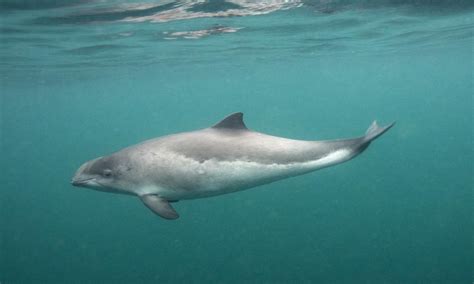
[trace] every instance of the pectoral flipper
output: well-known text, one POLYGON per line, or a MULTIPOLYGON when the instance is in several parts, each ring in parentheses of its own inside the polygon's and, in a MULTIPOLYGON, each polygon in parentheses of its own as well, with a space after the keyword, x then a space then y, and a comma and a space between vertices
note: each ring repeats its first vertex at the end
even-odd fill
POLYGON ((156 195, 143 195, 141 196, 140 197, 141 201, 153 212, 158 215, 166 219, 177 219, 179 216, 177 212, 174 209, 169 203, 168 201, 156 195))

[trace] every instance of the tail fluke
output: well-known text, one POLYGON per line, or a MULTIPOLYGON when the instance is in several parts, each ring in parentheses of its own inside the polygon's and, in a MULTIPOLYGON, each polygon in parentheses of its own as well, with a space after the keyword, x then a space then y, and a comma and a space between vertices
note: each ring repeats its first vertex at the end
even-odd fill
POLYGON ((374 121, 367 130, 365 135, 364 137, 364 141, 366 142, 370 142, 380 136, 392 127, 394 126, 395 122, 392 123, 386 126, 382 127, 379 126, 376 121, 374 121))

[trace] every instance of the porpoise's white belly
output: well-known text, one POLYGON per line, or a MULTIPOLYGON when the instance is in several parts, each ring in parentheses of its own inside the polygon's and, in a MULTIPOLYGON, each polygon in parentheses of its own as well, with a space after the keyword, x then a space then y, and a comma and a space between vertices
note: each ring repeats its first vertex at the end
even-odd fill
POLYGON ((275 164, 259 163, 243 158, 238 160, 228 161, 223 161, 215 159, 211 159, 200 162, 174 152, 162 152, 159 156, 160 162, 156 169, 150 168, 151 174, 160 176, 151 183, 141 188, 137 189, 137 194, 156 194, 169 200, 191 199, 207 197, 234 192, 269 183, 289 177, 299 175, 342 162, 352 157, 350 149, 340 149, 318 159, 304 162, 281 164, 275 164))

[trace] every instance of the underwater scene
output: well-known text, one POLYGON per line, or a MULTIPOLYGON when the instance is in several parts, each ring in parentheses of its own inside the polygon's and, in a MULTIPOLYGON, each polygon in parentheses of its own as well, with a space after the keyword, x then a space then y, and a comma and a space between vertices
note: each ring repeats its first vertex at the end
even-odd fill
POLYGON ((474 0, 409 0, 165 1, 137 0, 0 0, 0 283, 459 283, 473 283, 473 91, 474 0))

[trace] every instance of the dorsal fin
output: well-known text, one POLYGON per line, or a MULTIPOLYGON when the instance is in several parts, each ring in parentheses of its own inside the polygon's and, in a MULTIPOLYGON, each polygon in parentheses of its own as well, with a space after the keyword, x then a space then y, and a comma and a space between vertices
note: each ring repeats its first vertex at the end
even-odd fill
POLYGON ((246 130, 247 128, 243 121, 243 114, 242 112, 239 112, 231 114, 218 123, 213 126, 212 127, 212 128, 223 129, 225 129, 246 130))

